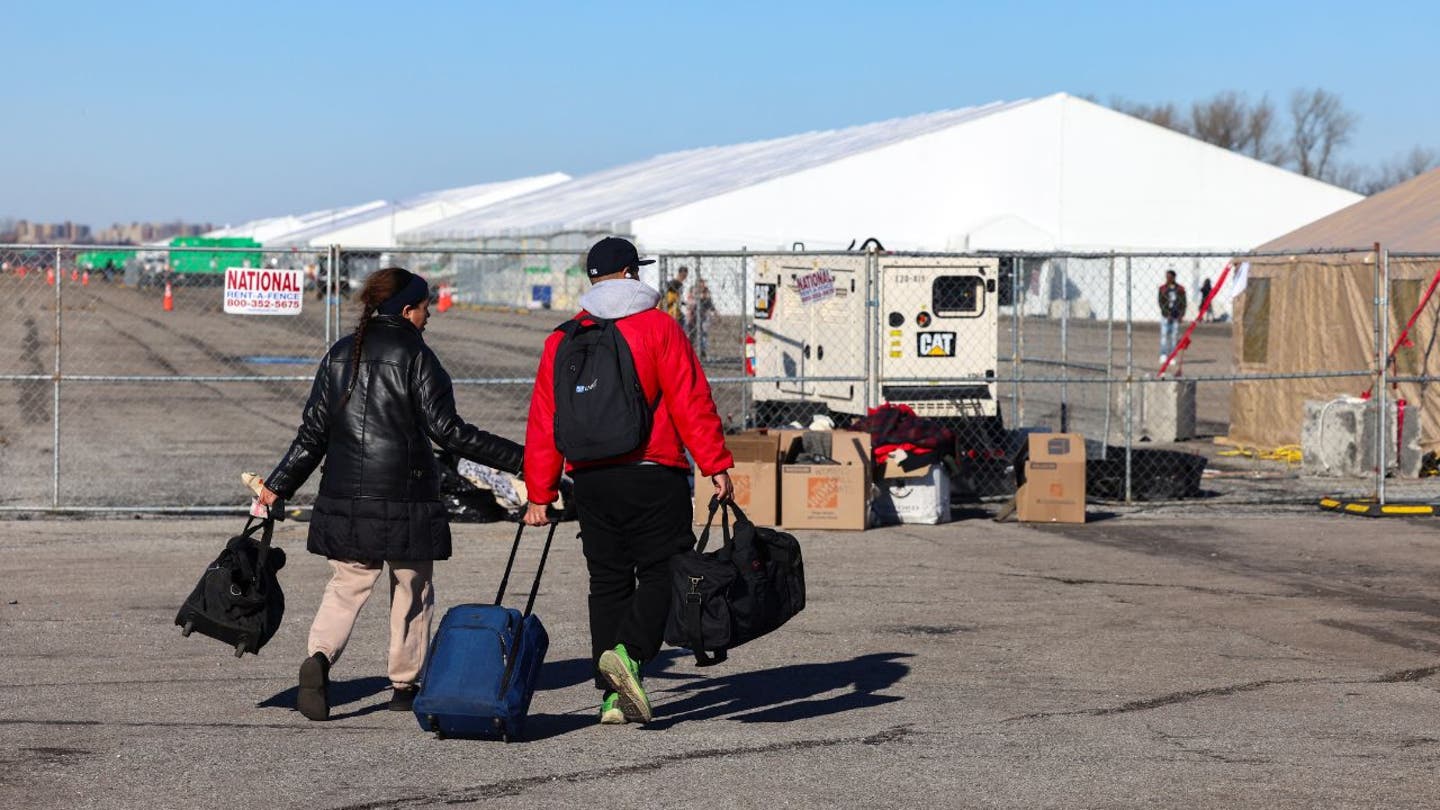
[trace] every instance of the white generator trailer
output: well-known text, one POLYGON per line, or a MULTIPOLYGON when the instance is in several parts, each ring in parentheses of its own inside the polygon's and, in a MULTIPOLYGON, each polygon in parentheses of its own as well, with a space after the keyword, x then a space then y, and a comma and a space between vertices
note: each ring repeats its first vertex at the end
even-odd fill
POLYGON ((990 436, 999 426, 995 381, 997 364, 999 260, 994 258, 905 256, 879 253, 829 256, 761 255, 755 261, 751 292, 756 416, 761 426, 808 420, 817 413, 833 414, 839 423, 865 414, 867 404, 906 404, 919 415, 951 423, 975 421, 990 436))

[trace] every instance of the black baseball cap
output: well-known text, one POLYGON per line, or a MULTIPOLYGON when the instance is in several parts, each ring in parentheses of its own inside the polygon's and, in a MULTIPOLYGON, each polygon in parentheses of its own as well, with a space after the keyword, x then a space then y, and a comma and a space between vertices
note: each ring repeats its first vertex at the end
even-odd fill
POLYGON ((614 236, 603 238, 592 246, 588 252, 586 260, 587 276, 592 279, 617 273, 628 267, 635 267, 654 263, 654 259, 640 259, 636 247, 628 240, 614 236))

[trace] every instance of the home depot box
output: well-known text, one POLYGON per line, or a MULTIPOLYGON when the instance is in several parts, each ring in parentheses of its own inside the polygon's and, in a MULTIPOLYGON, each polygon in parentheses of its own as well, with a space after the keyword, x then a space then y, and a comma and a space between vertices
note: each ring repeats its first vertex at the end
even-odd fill
POLYGON ((864 432, 842 431, 780 431, 780 435, 785 461, 780 468, 781 522, 786 529, 818 529, 863 530, 867 525, 872 465, 870 436, 864 432), (835 460, 833 464, 801 463, 806 451, 835 460))
POLYGON ((1086 470, 1084 437, 1078 434, 1031 434, 1028 438, 1028 459, 1025 465, 1025 483, 1017 493, 1018 520, 1024 522, 1085 523, 1085 500, 1086 470))
POLYGON ((874 510, 877 525, 910 524, 924 524, 931 525, 950 522, 952 518, 950 478, 943 464, 934 463, 907 470, 904 463, 908 454, 903 450, 897 450, 890 454, 876 486, 874 510))
MULTIPOLYGON (((735 464, 730 473, 735 490, 734 501, 753 523, 762 526, 778 526, 779 470, 780 436, 758 430, 724 437, 725 443, 734 458, 735 464)), ((709 503, 714 493, 714 485, 710 478, 703 476, 695 470, 694 524, 703 525, 707 520, 709 503)))

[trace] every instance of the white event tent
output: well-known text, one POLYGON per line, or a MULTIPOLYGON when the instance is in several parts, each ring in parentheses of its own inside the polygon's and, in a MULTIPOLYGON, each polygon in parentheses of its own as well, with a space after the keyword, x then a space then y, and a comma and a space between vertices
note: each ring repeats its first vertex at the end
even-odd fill
MULTIPOLYGON (((1000 102, 764 141, 681 151, 610 169, 399 233, 401 244, 579 249, 601 233, 626 233, 648 251, 789 250, 796 241, 811 249, 840 249, 874 236, 889 250, 1075 252, 1138 251, 1163 252, 1240 251, 1358 201, 1361 196, 1063 93, 1037 99, 1000 102)), ((1027 261, 1028 306, 1047 313, 1057 301, 1085 299, 1088 310, 1106 316, 1106 279, 1093 260, 1027 261)), ((1187 285, 1217 275, 1223 259, 1170 262, 1187 285)), ((1135 267, 1133 290, 1154 290, 1167 268, 1164 260, 1135 267)), ((1153 302, 1137 294, 1136 318, 1153 318, 1153 302)))

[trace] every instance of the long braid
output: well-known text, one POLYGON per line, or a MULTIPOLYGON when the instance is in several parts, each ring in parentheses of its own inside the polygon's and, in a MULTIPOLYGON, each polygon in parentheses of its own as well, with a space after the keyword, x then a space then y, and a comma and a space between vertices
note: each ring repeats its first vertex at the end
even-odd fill
POLYGON ((345 407, 351 397, 361 370, 360 365, 364 335, 370 319, 374 313, 374 308, 368 302, 365 306, 354 333, 350 375, 340 403, 341 410, 345 407))

